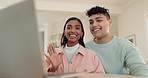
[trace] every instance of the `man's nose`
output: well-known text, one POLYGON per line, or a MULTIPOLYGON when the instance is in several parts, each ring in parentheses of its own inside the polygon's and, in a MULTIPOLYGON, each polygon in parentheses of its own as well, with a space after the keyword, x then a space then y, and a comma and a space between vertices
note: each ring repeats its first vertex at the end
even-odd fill
POLYGON ((92 27, 96 27, 97 26, 97 22, 92 22, 94 23, 90 26, 92 27))

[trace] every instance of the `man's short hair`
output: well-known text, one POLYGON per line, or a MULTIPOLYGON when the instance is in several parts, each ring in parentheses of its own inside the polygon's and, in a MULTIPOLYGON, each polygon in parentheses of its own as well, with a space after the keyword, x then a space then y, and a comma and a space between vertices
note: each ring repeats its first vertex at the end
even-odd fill
POLYGON ((109 9, 107 9, 103 7, 96 6, 94 7, 90 8, 92 9, 87 10, 86 15, 89 17, 96 14, 102 14, 106 16, 108 20, 109 18, 110 20, 109 9))

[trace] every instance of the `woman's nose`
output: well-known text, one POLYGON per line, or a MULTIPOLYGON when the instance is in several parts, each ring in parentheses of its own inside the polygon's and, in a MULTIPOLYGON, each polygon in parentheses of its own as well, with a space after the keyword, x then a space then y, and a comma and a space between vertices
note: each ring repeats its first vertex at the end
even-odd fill
POLYGON ((71 32, 75 32, 75 28, 73 28, 72 27, 71 32))

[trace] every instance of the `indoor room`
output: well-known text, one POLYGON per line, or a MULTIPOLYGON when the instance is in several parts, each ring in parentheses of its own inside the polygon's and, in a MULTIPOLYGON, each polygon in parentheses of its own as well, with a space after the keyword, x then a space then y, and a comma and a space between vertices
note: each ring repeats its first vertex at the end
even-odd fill
MULTIPOLYGON (((23 31, 23 35, 27 30, 28 32, 28 36, 24 35, 24 37, 22 36, 20 37, 24 38, 28 37, 27 41, 28 39, 29 41, 29 37, 33 39, 36 38, 33 42, 30 41, 30 44, 35 47, 29 47, 38 50, 29 50, 32 51, 30 55, 27 60, 33 55, 33 51, 41 51, 41 53, 39 52, 34 56, 32 57, 35 59, 30 60, 29 63, 34 65, 39 64, 39 65, 35 66, 40 68, 35 71, 39 70, 43 69, 42 68, 40 63, 42 59, 37 57, 44 54, 48 60, 49 58, 45 55, 47 54, 51 55, 49 52, 49 44, 52 43, 55 48, 57 48, 61 47, 61 39, 64 25, 67 19, 71 17, 76 17, 80 19, 82 21, 84 29, 85 34, 84 37, 84 43, 86 43, 94 39, 94 37, 90 31, 90 22, 89 24, 90 19, 86 14, 86 13, 91 7, 98 6, 106 8, 108 8, 111 17, 112 23, 109 29, 110 33, 115 36, 120 37, 127 40, 134 45, 134 46, 139 53, 144 60, 143 60, 148 66, 148 7, 148 0, 30 0, 31 3, 34 3, 29 6, 28 5, 29 10, 27 10, 27 8, 28 7, 24 8, 31 13, 35 12, 34 16, 29 16, 33 18, 32 25, 37 26, 37 31, 32 29, 28 30, 24 28, 19 31, 23 31), (34 36, 30 36, 32 34, 29 34, 29 32, 33 33, 34 36), (36 62, 34 64, 30 61, 34 61, 36 62), (31 44, 34 43, 36 42, 38 42, 37 43, 33 45, 31 44), (37 36, 38 37, 39 35, 39 40, 38 40, 37 36), (40 61, 36 61, 37 59, 40 61)), ((17 67, 10 66, 11 65, 16 65, 12 62, 19 62, 18 58, 21 58, 21 53, 17 55, 13 55, 13 51, 9 56, 4 56, 10 54, 1 52, 0 55, 0 60, 2 63, 0 69, 1 69, 0 74, 1 75, 5 73, 6 72, 10 73, 17 67), (9 68, 9 66, 11 71, 9 71, 1 72, 4 70, 9 68), (8 68, 5 67, 5 64, 10 64, 10 65, 6 65, 8 68), (4 62, 3 60, 7 60, 9 62, 4 62), (9 57, 12 53, 12 57, 9 58, 9 57), (5 58, 8 57, 9 59, 5 58)), ((1 37, 5 37, 0 41, 2 45, 8 42, 3 42, 6 38, 2 28, 3 22, 3 17, 6 18, 2 14, 8 10, 4 10, 14 5, 16 5, 22 2, 28 0, 12 0, 14 1, 6 0, 1 0, 0 3, 0 16, 1 29, 0 31, 3 33, 0 33, 1 37)), ((19 77, 23 74, 19 71, 21 67, 21 66, 16 69, 17 71, 22 74, 16 76, 12 74, 7 78, 14 76, 11 78, 19 77)), ((10 51, 12 50, 7 50, 6 46, 1 45, 0 49, 2 49, 0 51, 10 51)), ((21 41, 20 42, 17 46, 13 44, 9 45, 15 48, 20 45, 21 41)), ((27 69, 23 68, 25 71, 24 75, 32 72, 33 71, 27 72, 27 69)), ((30 13, 22 10, 23 14, 29 17, 26 13, 30 13)), ((23 57, 24 61, 26 61, 27 53, 23 57)), ((23 62, 20 62, 23 67, 23 65, 25 66, 27 62, 21 63, 23 62)), ((70 77, 63 76, 59 78, 70 78, 70 77)), ((18 18, 24 20, 26 16, 18 18)), ((28 21, 32 19, 27 20, 30 24, 25 24, 29 26, 32 24, 28 21)), ((26 78, 37 77, 35 76, 30 76, 30 75, 26 78)), ((40 70, 38 76, 42 75, 40 70)), ((110 75, 108 76, 99 76, 102 77, 110 77, 110 75)), ((117 75, 113 76, 113 77, 117 77, 121 78, 117 75)), ((9 39, 8 43, 10 42, 11 43, 11 39, 9 39)), ((81 75, 79 74, 75 74, 75 76, 81 75)), ((13 23, 8 20, 8 23, 13 23)), ((7 31, 6 32, 7 34, 11 32, 7 31)), ((136 77, 128 77, 131 78, 138 78, 136 77)), ((129 72, 128 72, 128 74, 134 74, 129 72)), ((14 30, 20 28, 18 27, 19 28, 14 28, 14 30)), ((123 57, 123 58, 128 59, 127 57, 123 57)), ((24 43, 23 43, 21 44, 28 45, 24 43)), ((28 65, 30 67, 25 67, 28 68, 32 68, 28 65)), ((10 35, 10 37, 14 37, 12 36, 10 35)), ((91 77, 91 75, 87 77, 91 77)), ((20 34, 17 35, 21 35, 21 32, 20 34)), ((133 60, 132 58, 130 61, 133 60)), ((19 11, 18 16, 20 12, 19 11)), ((27 48, 26 45, 25 48, 27 48)), ((8 45, 10 44, 5 44, 8 45)), ((51 78, 53 77, 48 77, 51 78)))

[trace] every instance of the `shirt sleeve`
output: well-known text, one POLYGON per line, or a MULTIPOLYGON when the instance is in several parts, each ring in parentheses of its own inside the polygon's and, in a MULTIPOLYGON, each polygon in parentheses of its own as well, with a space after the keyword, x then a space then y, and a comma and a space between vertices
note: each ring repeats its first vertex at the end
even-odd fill
POLYGON ((95 64, 94 64, 96 69, 95 72, 104 73, 105 73, 104 69, 101 62, 95 54, 94 59, 94 63, 97 63, 95 64))
POLYGON ((44 58, 44 73, 48 75, 49 76, 56 75, 60 73, 58 71, 54 71, 53 72, 52 67, 49 60, 46 58, 44 58))
POLYGON ((140 52, 137 47, 132 44, 126 45, 127 47, 126 46, 125 60, 125 64, 129 69, 129 73, 132 75, 143 77, 144 77, 148 78, 148 64, 147 66, 145 62, 144 61, 144 60, 141 55, 140 52))
POLYGON ((97 55, 95 53, 95 51, 94 53, 91 49, 90 51, 92 52, 93 57, 92 62, 93 60, 94 69, 95 67, 94 73, 101 73, 105 74, 105 72, 101 62, 97 55))

